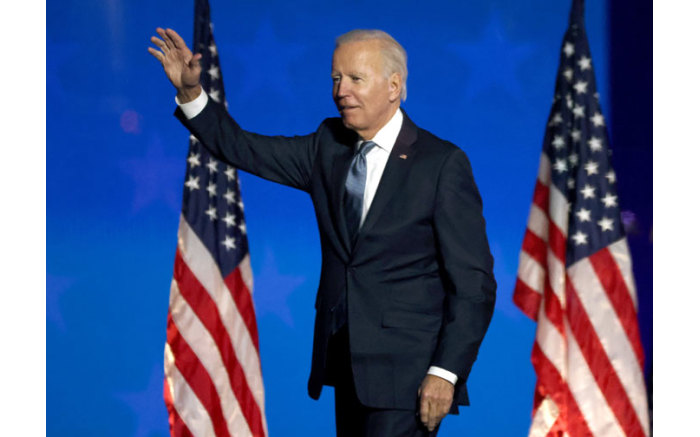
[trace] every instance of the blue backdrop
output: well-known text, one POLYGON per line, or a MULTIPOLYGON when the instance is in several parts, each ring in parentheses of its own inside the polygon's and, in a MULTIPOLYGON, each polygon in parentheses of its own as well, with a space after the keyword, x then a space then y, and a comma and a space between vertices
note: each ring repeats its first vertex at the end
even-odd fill
MULTIPOLYGON (((46 407, 48 436, 168 436, 167 416, 162 397, 162 363, 167 309, 189 134, 174 118, 174 90, 146 48, 157 26, 176 28, 191 45, 194 7, 191 0, 156 1, 110 0, 98 2, 48 0, 47 7, 46 74, 47 182, 46 407)), ((534 186, 544 129, 553 94, 561 40, 567 25, 570 2, 558 0, 393 1, 210 1, 230 110, 244 128, 266 134, 303 134, 313 131, 321 120, 336 113, 331 97, 330 63, 334 37, 352 28, 382 28, 406 47, 409 67, 407 112, 418 125, 462 147, 470 157, 482 196, 499 288, 495 315, 468 384, 473 405, 445 421, 441 436, 526 436, 533 399, 534 375, 529 359, 536 326, 511 303, 519 254, 534 186)), ((314 297, 320 269, 319 241, 311 203, 306 194, 241 173, 253 271, 268 422, 271 436, 332 435, 334 427, 331 389, 316 402, 305 395, 310 362, 314 297)), ((591 0, 587 3, 586 21, 603 110, 610 129, 621 204, 626 213, 640 301, 641 330, 647 355, 647 375, 651 375, 651 210, 651 2, 591 0)))

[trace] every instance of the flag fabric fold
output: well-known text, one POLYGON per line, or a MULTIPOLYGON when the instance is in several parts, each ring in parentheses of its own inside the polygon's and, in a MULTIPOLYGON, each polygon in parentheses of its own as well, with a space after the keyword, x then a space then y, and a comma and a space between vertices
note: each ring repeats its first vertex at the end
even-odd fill
POLYGON ((606 124, 600 108, 591 57, 584 26, 582 0, 573 0, 569 25, 562 43, 554 98, 547 124, 534 195, 521 252, 517 279, 513 298, 516 305, 538 324, 531 358, 537 378, 530 436, 646 436, 650 434, 647 402, 643 371, 644 359, 637 317, 637 302, 630 255, 620 212, 606 124))
MULTIPOLYGON (((188 436, 268 436, 264 407, 264 390, 260 364, 258 334, 252 297, 252 279, 242 199, 237 171, 213 157, 194 137, 190 136, 185 182, 167 321, 167 339, 164 356, 165 379, 164 398, 169 416, 170 432, 173 437, 188 436)), ((226 102, 217 48, 214 41, 208 0, 196 0, 195 8, 193 52, 202 54, 202 87, 215 102, 226 102)))

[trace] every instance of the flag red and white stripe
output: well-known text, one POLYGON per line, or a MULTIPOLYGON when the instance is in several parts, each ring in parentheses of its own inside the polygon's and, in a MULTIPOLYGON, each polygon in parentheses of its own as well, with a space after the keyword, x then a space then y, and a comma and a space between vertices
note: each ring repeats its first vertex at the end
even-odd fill
POLYGON ((238 268, 226 278, 222 278, 211 255, 185 220, 181 217, 174 275, 171 287, 165 354, 165 369, 166 375, 165 396, 170 412, 172 435, 217 436, 266 436, 267 432, 264 410, 264 391, 260 366, 257 333, 251 299, 252 279, 249 258, 245 257, 238 268))
POLYGON ((549 175, 551 170, 548 157, 543 155, 521 255, 514 297, 515 303, 538 324, 532 360, 537 376, 531 436, 649 436, 647 401, 643 373, 643 356, 636 314, 636 297, 628 247, 624 238, 566 268, 565 263, 568 221, 566 198, 556 187, 550 185, 549 175))

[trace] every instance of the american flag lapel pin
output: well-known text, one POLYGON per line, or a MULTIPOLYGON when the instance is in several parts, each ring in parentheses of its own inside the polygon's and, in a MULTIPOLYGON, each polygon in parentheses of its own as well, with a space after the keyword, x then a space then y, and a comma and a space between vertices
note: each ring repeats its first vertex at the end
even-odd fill
POLYGON ((406 154, 403 154, 399 155, 399 158, 404 159, 404 160, 407 159, 407 155, 406 154))

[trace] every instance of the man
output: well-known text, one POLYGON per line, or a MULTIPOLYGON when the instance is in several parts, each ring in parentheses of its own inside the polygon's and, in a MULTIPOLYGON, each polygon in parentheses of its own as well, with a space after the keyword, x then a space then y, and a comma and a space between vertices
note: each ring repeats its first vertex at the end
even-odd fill
POLYGON ((159 49, 149 48, 150 53, 159 60, 177 91, 177 118, 218 158, 242 170, 308 192, 314 203, 321 237, 322 267, 317 299, 312 366, 308 387, 310 396, 317 400, 323 384, 335 386, 337 435, 342 436, 435 436, 440 422, 448 412, 457 414, 457 405, 468 405, 466 380, 493 313, 496 288, 480 198, 466 155, 457 147, 417 127, 399 107, 406 94, 406 55, 404 49, 386 32, 357 30, 338 37, 332 63, 333 97, 341 117, 324 120, 314 134, 298 137, 269 137, 243 131, 222 106, 207 98, 199 83, 201 54, 192 54, 176 31, 160 29, 151 40, 159 49))

